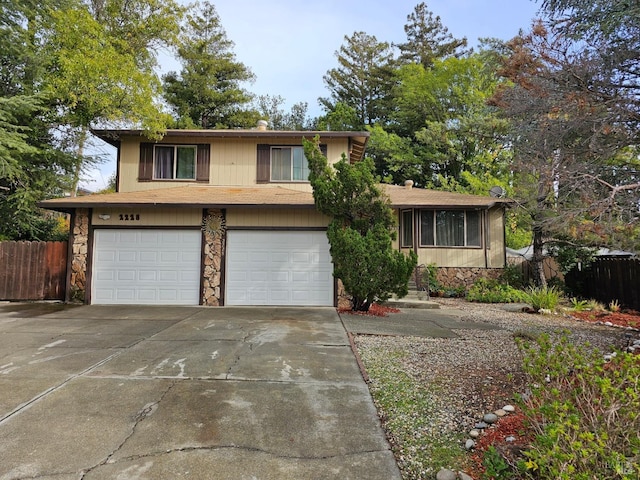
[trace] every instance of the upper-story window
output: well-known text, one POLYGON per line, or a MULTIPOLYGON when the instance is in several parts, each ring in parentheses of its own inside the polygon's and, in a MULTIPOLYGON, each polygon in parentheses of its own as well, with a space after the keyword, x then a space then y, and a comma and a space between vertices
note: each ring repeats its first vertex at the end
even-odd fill
MULTIPOLYGON (((303 146, 257 144, 257 168, 256 179, 257 183, 282 182, 308 182, 309 171, 307 159, 304 154, 303 146)), ((320 149, 323 155, 327 155, 327 144, 320 144, 320 149)))
POLYGON ((208 183, 210 174, 210 144, 189 145, 140 143, 140 158, 138 174, 138 181, 143 182, 171 180, 182 180, 208 183))
POLYGON ((156 145, 154 149, 154 179, 167 179, 190 180, 195 180, 196 176, 196 157, 197 147, 194 145, 156 145))
POLYGON ((284 181, 308 181, 309 171, 307 160, 304 154, 303 147, 271 147, 271 181, 275 182, 284 181))

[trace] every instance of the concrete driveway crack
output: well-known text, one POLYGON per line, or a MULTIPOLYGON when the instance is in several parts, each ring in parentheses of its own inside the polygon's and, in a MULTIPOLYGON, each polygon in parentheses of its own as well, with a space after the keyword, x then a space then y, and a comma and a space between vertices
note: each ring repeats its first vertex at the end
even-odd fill
POLYGON ((211 451, 209 452, 228 450, 238 450, 253 453, 259 453, 282 459, 291 460, 323 460, 339 458, 346 458, 354 456, 379 453, 388 450, 366 450, 333 455, 315 456, 302 456, 277 454, 271 451, 258 448, 230 444, 232 445, 200 446, 188 446, 143 454, 125 457, 113 462, 104 462, 100 465, 107 463, 116 464, 150 458, 155 458, 174 453, 205 451, 211 451))
POLYGON ((118 463, 111 460, 125 445, 133 435, 134 435, 139 424, 152 415, 158 408, 160 404, 171 390, 173 389, 178 382, 177 381, 173 381, 156 401, 148 403, 140 410, 136 414, 133 419, 133 424, 131 427, 129 432, 118 446, 111 452, 99 463, 81 472, 80 480, 84 479, 86 475, 103 465, 110 463, 118 463))

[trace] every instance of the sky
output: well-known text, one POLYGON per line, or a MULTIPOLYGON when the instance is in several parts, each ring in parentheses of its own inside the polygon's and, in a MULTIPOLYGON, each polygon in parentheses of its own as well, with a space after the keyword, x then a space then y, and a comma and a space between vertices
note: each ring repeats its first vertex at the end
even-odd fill
MULTIPOLYGON (((298 102, 307 102, 309 115, 315 117, 323 113, 318 104, 318 98, 329 96, 322 80, 327 71, 337 66, 336 53, 345 42, 345 38, 356 32, 364 32, 382 42, 401 43, 406 41, 404 26, 420 0, 213 0, 228 39, 234 42, 233 50, 238 61, 246 65, 256 76, 254 83, 246 85, 247 90, 257 95, 282 96, 285 100, 285 109, 298 102)), ((541 4, 533 0, 431 0, 425 2, 427 6, 455 38, 466 37, 470 46, 477 46, 479 38, 511 39, 521 30, 528 30, 541 4)), ((89 174, 83 186, 93 191, 103 188, 115 169, 115 150, 99 143, 97 150, 109 159, 89 174)), ((179 70, 180 65, 163 55, 161 62, 162 71, 179 70)))

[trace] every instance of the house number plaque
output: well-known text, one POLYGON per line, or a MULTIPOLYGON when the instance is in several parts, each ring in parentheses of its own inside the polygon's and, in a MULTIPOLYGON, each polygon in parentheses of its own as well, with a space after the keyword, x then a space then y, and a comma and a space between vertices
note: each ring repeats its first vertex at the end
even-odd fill
POLYGON ((120 213, 119 216, 119 220, 122 221, 139 221, 140 219, 140 214, 126 213, 120 213))

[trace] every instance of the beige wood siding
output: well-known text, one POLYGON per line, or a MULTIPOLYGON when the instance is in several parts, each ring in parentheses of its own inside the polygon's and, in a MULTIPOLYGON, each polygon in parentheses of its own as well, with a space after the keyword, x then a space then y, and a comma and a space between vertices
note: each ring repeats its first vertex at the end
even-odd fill
POLYGON ((446 248, 442 247, 426 248, 418 248, 418 265, 434 263, 440 267, 477 267, 484 268, 485 264, 484 249, 480 248, 446 248))
MULTIPOLYGON (((487 248, 471 248, 457 247, 453 248, 439 247, 421 247, 416 250, 418 257, 418 265, 435 263, 438 267, 504 268, 504 221, 502 208, 497 207, 487 211, 488 226, 483 224, 483 233, 488 227, 488 233, 485 238, 487 248)), ((400 251, 407 253, 413 249, 400 247, 400 251)), ((393 248, 399 249, 399 241, 393 241, 393 248)), ((401 232, 398 226, 398 239, 401 232)))
POLYGON ((202 222, 202 209, 170 208, 160 208, 156 209, 142 208, 97 208, 93 210, 92 219, 92 226, 97 227, 105 226, 134 227, 161 226, 165 227, 182 226, 199 226, 202 222))
POLYGON ((489 210, 489 248, 487 254, 488 266, 492 268, 503 268, 505 265, 505 254, 504 213, 502 208, 497 207, 489 210))
POLYGON ((294 228, 317 227, 326 227, 329 222, 329 218, 312 209, 228 209, 226 217, 226 224, 228 228, 239 227, 263 227, 267 228, 276 227, 289 227, 294 228))
MULTIPOLYGON (((216 138, 210 145, 211 151, 209 184, 220 186, 230 186, 255 185, 257 169, 257 144, 262 143, 268 143, 272 145, 301 145, 301 141, 292 141, 292 139, 283 139, 271 138, 267 139, 241 138, 216 138)), ((195 181, 160 181, 138 182, 138 169, 140 154, 140 139, 123 139, 120 154, 119 192, 147 190, 184 185, 195 181)), ((343 154, 348 152, 348 138, 327 140, 327 156, 330 164, 338 162, 343 154)), ((311 191, 311 185, 306 182, 283 182, 270 184, 303 191, 311 191)), ((173 142, 171 138, 165 138, 159 143, 172 144, 201 144, 207 141, 202 138, 182 138, 173 142)))

